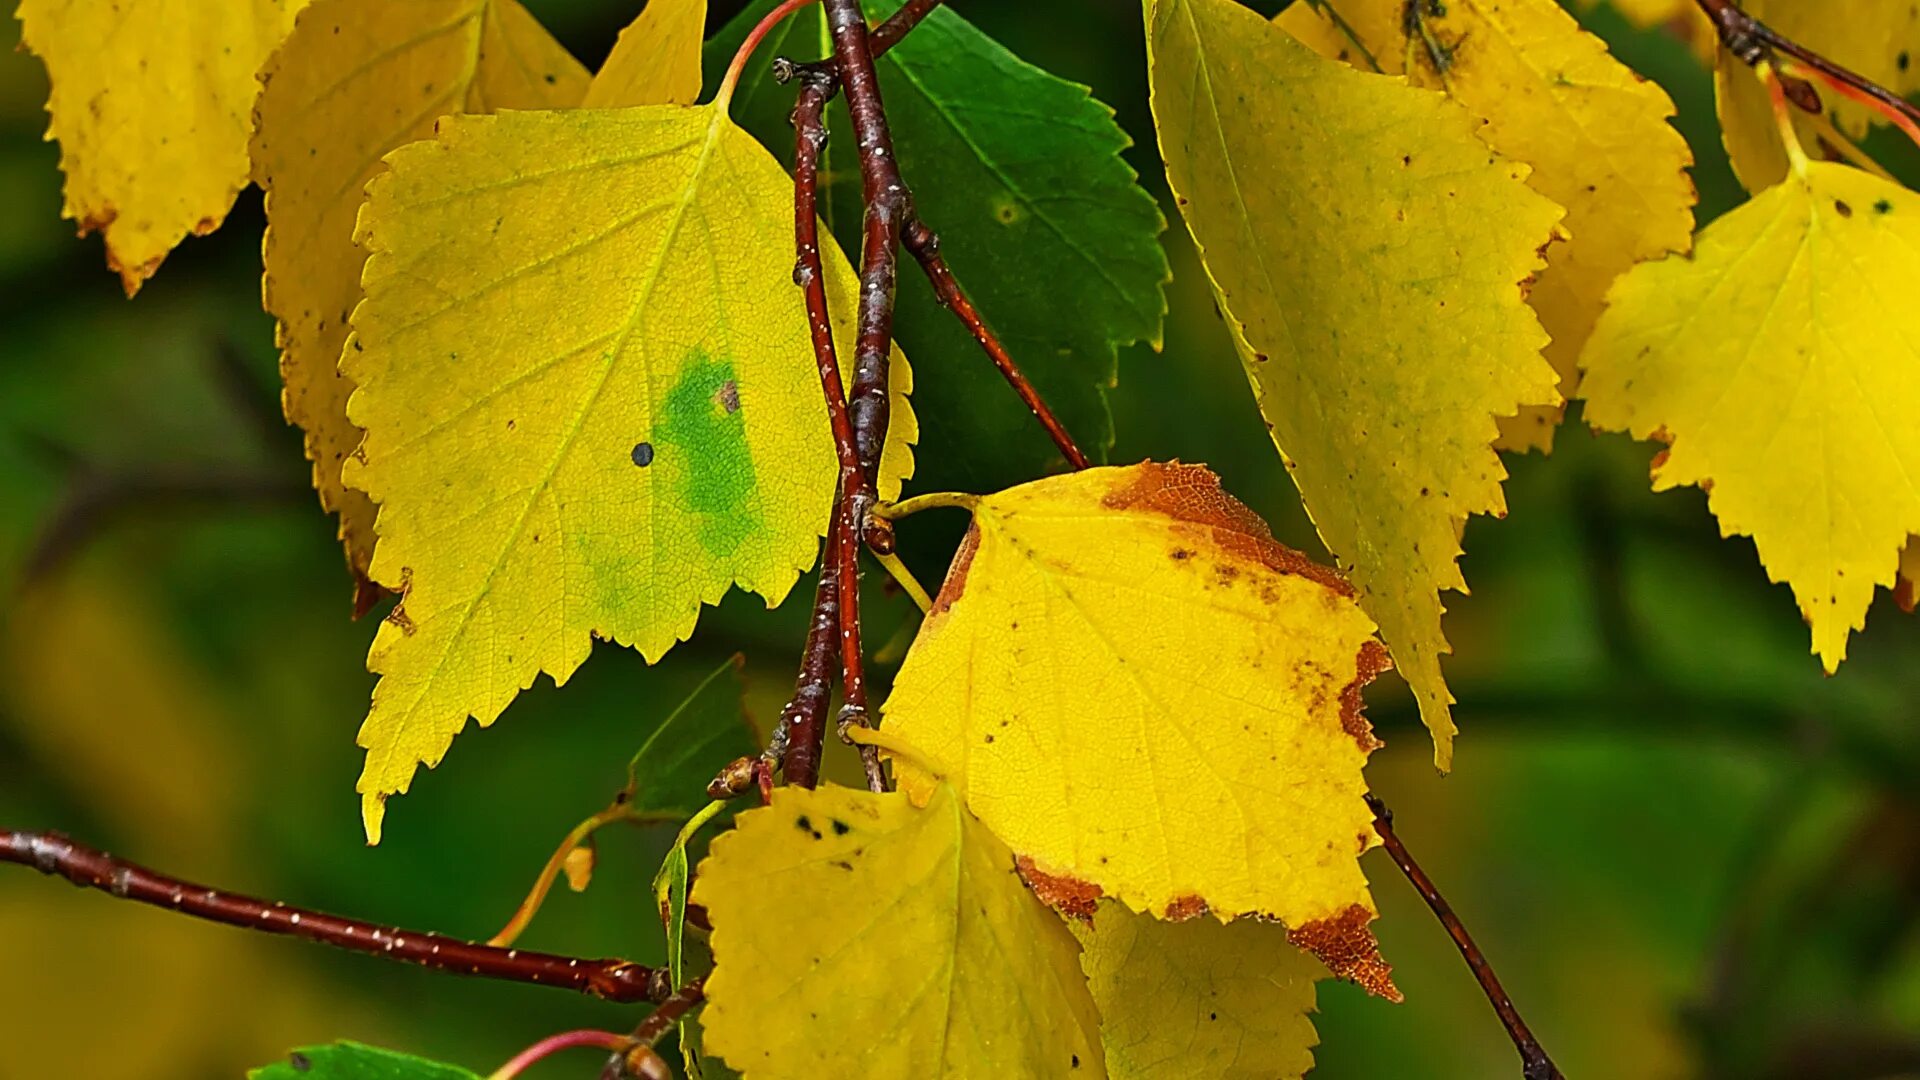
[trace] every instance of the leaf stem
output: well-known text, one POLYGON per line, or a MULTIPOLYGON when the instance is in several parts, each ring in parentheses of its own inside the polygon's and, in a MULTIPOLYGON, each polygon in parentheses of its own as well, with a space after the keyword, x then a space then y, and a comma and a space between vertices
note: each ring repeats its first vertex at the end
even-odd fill
POLYGON ((1432 881, 1413 858, 1393 829, 1393 814, 1380 799, 1370 793, 1365 798, 1375 817, 1374 828, 1387 852, 1428 905, 1456 945, 1506 1029, 1522 1059, 1524 1080, 1563 1080, 1562 1075, 1529 1029, 1474 940, 1432 881))
POLYGON ((163 875, 54 834, 0 829, 0 861, 28 866, 83 887, 203 919, 271 934, 286 935, 448 972, 570 989, 615 1002, 657 1000, 669 989, 663 973, 622 959, 584 959, 475 944, 438 934, 396 929, 227 892, 163 875))
POLYGON ((628 805, 616 803, 583 820, 567 834, 542 868, 533 885, 506 925, 485 943, 490 946, 504 948, 512 945, 537 913, 571 853, 589 840, 598 829, 615 821, 634 820, 638 817, 628 805))
POLYGON ((630 1044, 630 1038, 613 1032, 589 1029, 572 1031, 552 1036, 537 1043, 523 1051, 489 1076, 488 1080, 513 1080, 534 1064, 559 1051, 580 1047, 595 1047, 623 1052, 630 1044))
POLYGON ((1843 94, 1874 109, 1920 142, 1920 109, 1892 91, 1782 36, 1744 11, 1735 0, 1695 0, 1713 25, 1722 43, 1734 56, 1749 66, 1756 66, 1777 51, 1798 62, 1794 74, 1799 75, 1802 69, 1843 94))
POLYGON ((731 99, 746 64, 763 40, 778 24, 815 0, 785 0, 751 29, 731 60, 714 99, 724 109, 731 99))
POLYGON ((890 522, 899 520, 929 509, 955 508, 964 509, 971 513, 981 500, 977 495, 954 492, 935 492, 917 496, 876 508, 874 515, 890 522))

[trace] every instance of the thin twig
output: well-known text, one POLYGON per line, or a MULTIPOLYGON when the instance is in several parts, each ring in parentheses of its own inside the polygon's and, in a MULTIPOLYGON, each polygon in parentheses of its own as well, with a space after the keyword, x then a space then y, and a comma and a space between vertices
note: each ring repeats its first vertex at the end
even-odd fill
POLYGON ((1888 89, 1784 37, 1747 13, 1733 0, 1696 0, 1697 5, 1713 24, 1723 45, 1736 57, 1749 66, 1756 65, 1772 51, 1783 53, 1796 60, 1834 86, 1854 91, 1853 96, 1893 119, 1903 115, 1910 126, 1920 123, 1920 108, 1888 89))
POLYGON ((217 890, 163 875, 54 834, 0 830, 0 861, 20 864, 114 896, 184 913, 193 917, 272 934, 286 935, 448 972, 569 989, 616 1002, 655 1001, 668 993, 666 973, 620 959, 588 959, 486 946, 436 934, 391 928, 217 890))
POLYGON ((873 57, 877 59, 897 44, 929 14, 942 4, 942 0, 908 0, 897 11, 869 33, 869 44, 873 57))
POLYGON ((1432 881, 1420 867, 1397 836, 1392 827, 1393 815, 1380 799, 1369 793, 1365 799, 1375 815, 1374 827, 1388 853, 1428 905, 1454 942, 1491 1003, 1521 1056, 1524 1080, 1563 1080, 1562 1075, 1530 1031, 1479 948, 1432 881))
POLYGON ((657 1006, 631 1033, 631 1045, 628 1050, 611 1058, 601 1072, 601 1080, 623 1080, 627 1077, 640 1074, 634 1067, 634 1055, 649 1051, 694 1008, 704 1002, 704 984, 706 980, 704 976, 690 981, 660 1002, 657 1006))
POLYGON ((1045 430, 1070 466, 1076 470, 1087 468, 1089 462, 1058 419, 1014 362, 1004 347, 991 331, 959 285, 941 253, 938 237, 923 221, 916 217, 908 222, 902 231, 902 244, 923 269, 940 303, 954 314, 984 351, 1045 430))

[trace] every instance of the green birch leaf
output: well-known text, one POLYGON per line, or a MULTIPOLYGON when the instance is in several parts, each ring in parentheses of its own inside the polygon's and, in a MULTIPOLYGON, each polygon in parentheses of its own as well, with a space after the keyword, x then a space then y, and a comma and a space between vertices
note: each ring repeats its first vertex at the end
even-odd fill
POLYGON ((630 761, 624 797, 637 813, 688 819, 707 806, 706 786, 725 765, 741 757, 759 753, 759 741, 745 709, 744 657, 737 653, 712 673, 650 735, 630 761))
POLYGON ((248 1071, 248 1080, 479 1080, 479 1076, 468 1069, 431 1061, 406 1054, 342 1040, 332 1045, 302 1048, 291 1053, 286 1060, 248 1071))
MULTIPOLYGON (((1115 383, 1117 345, 1160 339, 1168 264, 1157 239, 1166 222, 1120 154, 1132 141, 1087 89, 1027 64, 954 12, 939 8, 880 62, 880 78, 901 167, 923 219, 940 235, 947 261, 987 321, 1089 457, 1102 462, 1114 436, 1104 393, 1115 383)), ((925 489, 995 490, 1062 467, 1058 453, 958 321, 940 307, 917 267, 902 265, 898 298, 899 338, 916 363, 916 395, 933 404, 922 413, 923 438, 944 452, 919 464, 917 478, 925 489)), ((764 66, 776 55, 811 61, 831 52, 817 5, 794 15, 763 44, 734 99, 734 118, 790 165, 792 89, 774 84, 764 66)), ((830 224, 857 251, 859 179, 850 123, 838 102, 829 120, 834 140, 822 162, 830 224)), ((708 43, 707 71, 722 71, 745 33, 776 1, 758 0, 708 43)), ((899 0, 867 0, 868 18, 878 21, 899 6, 899 0)))

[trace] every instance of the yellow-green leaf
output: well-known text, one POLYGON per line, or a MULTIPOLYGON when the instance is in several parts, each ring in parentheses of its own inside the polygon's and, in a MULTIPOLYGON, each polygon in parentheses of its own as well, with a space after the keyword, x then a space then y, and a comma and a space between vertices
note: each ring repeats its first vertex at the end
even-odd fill
POLYGON ((1703 230, 1695 257, 1646 264, 1620 280, 1585 355, 1587 416, 1595 426, 1671 443, 1652 469, 1656 491, 1691 484, 1704 488, 1724 534, 1751 535, 1771 579, 1789 584, 1812 631, 1812 647, 1830 673, 1843 660, 1850 631, 1862 628, 1876 585, 1892 587, 1904 544, 1920 525, 1920 317, 1912 303, 1911 284, 1920 280, 1920 196, 1848 166, 1816 162, 1703 230))
POLYGON ((1439 659, 1448 649, 1441 627, 1441 590, 1465 588, 1456 560, 1466 515, 1504 512, 1503 468, 1493 448, 1498 418, 1557 403, 1555 371, 1539 354, 1547 339, 1524 300, 1523 283, 1544 266, 1538 251, 1554 236, 1562 210, 1526 187, 1527 168, 1486 149, 1468 112, 1439 95, 1321 57, 1234 0, 1148 0, 1152 106, 1171 185, 1198 246, 1271 432, 1327 547, 1340 559, 1418 699, 1442 768, 1450 766, 1454 727, 1439 659))
MULTIPOLYGON (((1676 110, 1665 92, 1615 59, 1600 39, 1588 33, 1554 0, 1449 0, 1441 11, 1408 23, 1404 0, 1342 0, 1335 6, 1386 72, 1407 75, 1414 85, 1445 92, 1483 122, 1476 132, 1492 149, 1532 167, 1528 186, 1565 208, 1569 239, 1550 248, 1528 300, 1551 339, 1544 353, 1559 375, 1562 395, 1572 395, 1577 387, 1579 352, 1599 316, 1607 289, 1618 276, 1638 263, 1690 247, 1696 194, 1686 171, 1693 159, 1683 137, 1667 123, 1676 110)), ((1531 406, 1501 423, 1500 449, 1550 449, 1563 406, 1531 406)), ((1310 19, 1322 24, 1312 39, 1324 54, 1329 43, 1350 52, 1331 21, 1298 3, 1281 16, 1290 29, 1310 19)))
POLYGON ((692 898, 709 912, 715 967, 706 984, 705 1047, 754 1080, 832 1077, 916 1080, 1000 1077, 1104 1077, 1097 1015, 1078 963, 1078 947, 1060 920, 1021 884, 1008 848, 966 811, 950 787, 935 787, 922 810, 898 793, 880 795, 829 786, 816 790, 779 787, 770 806, 742 813, 735 830, 717 838, 699 867, 692 898))
POLYGON ((649 0, 639 16, 621 32, 610 55, 594 77, 583 102, 586 108, 604 108, 667 103, 689 105, 697 101, 702 87, 701 55, 708 0, 649 0))
POLYGON ((1324 966, 1291 944, 1282 928, 1245 919, 1224 925, 1210 918, 1172 923, 1128 912, 1117 904, 1102 901, 1090 919, 1069 922, 1082 947, 1081 963, 1099 1012, 1109 1074, 1117 1080, 1297 1080, 1313 1068, 1312 1048, 1319 1041, 1309 1017, 1315 1008, 1315 982, 1327 974, 1324 966))
POLYGON ((131 297, 186 234, 205 235, 220 225, 249 176, 247 150, 259 65, 287 33, 305 0, 204 0, 191 10, 160 0, 21 0, 22 42, 45 62, 51 84, 49 138, 58 139, 66 181, 63 215, 78 222, 81 235, 100 230, 105 235, 108 262, 131 297))
POLYGON ((1162 918, 1264 916, 1282 920, 1307 947, 1353 953, 1328 963, 1378 992, 1393 993, 1366 926, 1374 911, 1357 856, 1375 843, 1361 769, 1377 743, 1361 711, 1360 690, 1387 664, 1370 623, 1338 576, 1273 541, 1264 525, 1201 466, 1147 464, 1093 469, 1043 480, 971 501, 975 522, 884 706, 883 745, 895 753, 900 787, 924 799, 944 781, 1057 892, 1077 882, 1162 918))
MULTIPOLYGON (((418 763, 436 764, 471 714, 487 725, 542 671, 563 682, 585 658, 595 637, 633 646, 653 661, 691 632, 701 603, 715 603, 736 582, 777 604, 813 557, 831 505, 836 469, 803 307, 793 282, 792 183, 772 157, 728 119, 721 105, 514 113, 443 118, 436 138, 400 149, 372 185, 356 236, 370 254, 342 370, 357 386, 348 415, 367 435, 345 478, 380 504, 372 579, 404 596, 374 639, 368 666, 382 676, 359 741, 369 751, 359 785, 369 837, 378 840, 384 797, 406 789, 418 763)), ((895 413, 880 486, 889 498, 911 467, 907 368, 894 356, 895 413)), ((843 355, 850 355, 857 282, 842 253, 823 252, 843 355)))
POLYGON ((263 70, 252 152, 254 177, 266 193, 268 230, 264 247, 266 308, 277 318, 286 416, 302 429, 320 503, 337 517, 350 568, 364 579, 374 546, 374 507, 364 493, 343 486, 342 463, 358 447, 362 433, 346 417, 352 385, 338 369, 351 311, 359 299, 363 252, 353 242, 355 220, 367 181, 384 168, 380 159, 403 144, 430 135, 436 118, 451 113, 572 106, 586 90, 586 71, 514 0, 314 0, 263 70))

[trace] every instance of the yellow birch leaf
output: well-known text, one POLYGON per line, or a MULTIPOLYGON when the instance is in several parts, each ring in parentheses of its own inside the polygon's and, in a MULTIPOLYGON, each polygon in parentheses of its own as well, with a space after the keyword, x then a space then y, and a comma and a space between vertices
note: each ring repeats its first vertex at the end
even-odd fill
POLYGON ((351 570, 364 582, 374 546, 374 507, 364 493, 344 487, 340 470, 362 435, 346 418, 352 385, 338 369, 351 311, 359 299, 363 252, 353 244, 354 224, 366 184, 383 166, 380 159, 403 144, 431 135, 434 120, 447 113, 572 106, 586 90, 586 71, 514 0, 314 0, 263 70, 252 150, 254 177, 266 193, 264 305, 276 317, 286 417, 302 429, 321 505, 336 515, 351 570))
POLYGON ((1376 843, 1361 770, 1377 743, 1361 711, 1360 690, 1388 665, 1368 619, 1338 576, 1272 540, 1265 525, 1200 466, 1148 464, 1093 469, 1038 481, 969 501, 975 521, 885 703, 879 743, 895 754, 900 787, 923 800, 946 779, 976 815, 1022 857, 1043 894, 1107 895, 1163 918, 1262 916, 1279 920, 1337 971, 1384 995, 1394 993, 1367 926, 1375 912, 1357 856, 1376 843))
MULTIPOLYGON (((1724 148, 1736 178, 1750 192, 1757 193, 1778 184, 1788 174, 1789 162, 1767 88, 1756 71, 1723 49, 1718 50, 1715 65, 1716 110, 1724 148)), ((1792 113, 1796 133, 1803 136, 1803 146, 1815 146, 1814 136, 1796 108, 1792 113)))
POLYGON ((204 0, 191 9, 163 0, 21 0, 22 43, 45 62, 51 85, 49 138, 59 140, 66 182, 63 216, 79 222, 79 233, 104 232, 108 267, 119 274, 128 296, 133 295, 186 234, 204 235, 219 227, 249 177, 247 150, 259 66, 287 33, 305 0, 204 0))
MULTIPOLYGON (((792 182, 775 160, 728 118, 719 104, 444 117, 434 139, 401 148, 371 185, 356 237, 370 253, 342 369, 356 386, 348 416, 367 433, 344 478, 380 504, 372 579, 404 597, 376 634, 367 663, 381 677, 358 741, 368 752, 359 786, 369 838, 377 843, 385 796, 406 790, 418 763, 437 764, 470 714, 486 726, 542 671, 564 683, 600 637, 638 648, 651 663, 691 633, 701 603, 715 603, 736 582, 777 604, 813 558, 831 506, 837 471, 802 302, 793 283, 792 182)), ((880 486, 890 498, 911 468, 908 371, 894 355, 895 412, 880 486)), ((857 281, 842 252, 823 251, 843 355, 850 355, 857 281)))
POLYGON ((816 790, 780 787, 769 806, 741 813, 735 829, 715 839, 699 868, 691 899, 709 912, 714 969, 705 986, 704 1047, 754 1080, 860 1077, 866 1080, 1013 1077, 1104 1078, 1097 1013, 1078 963, 1078 947, 1060 920, 1022 885, 1007 847, 968 813, 950 787, 935 787, 921 810, 898 792, 880 795, 830 785, 816 790))
MULTIPOLYGON (((1528 186, 1564 207, 1570 238, 1547 249, 1546 264, 1529 293, 1529 302, 1552 340, 1545 349, 1566 397, 1577 390, 1579 352, 1602 310, 1607 289, 1618 276, 1639 262, 1689 249, 1696 193, 1686 171, 1693 161, 1684 139, 1668 122, 1676 110, 1663 89, 1627 68, 1553 0, 1449 0, 1442 15, 1427 14, 1410 29, 1403 0, 1342 0, 1336 8, 1388 73, 1406 73, 1415 85, 1445 92, 1483 122, 1477 133, 1495 151, 1533 167, 1528 186)), ((1503 451, 1549 450, 1565 406, 1530 406, 1501 421, 1503 451)), ((1300 4, 1281 16, 1289 27, 1316 19, 1315 48, 1329 56, 1352 50, 1329 20, 1300 4)))
POLYGON ((587 90, 584 107, 603 108, 667 103, 689 105, 697 102, 702 86, 701 58, 708 0, 649 0, 640 15, 621 32, 611 52, 587 90))
POLYGON ((1101 902, 1090 919, 1069 921, 1082 946, 1081 963, 1099 1012, 1109 1074, 1116 1080, 1182 1080, 1201 1076, 1216 1080, 1298 1080, 1313 1067, 1312 1047, 1319 1041, 1309 1016, 1315 1009, 1315 982, 1327 974, 1325 967, 1290 943, 1281 928, 1248 920, 1224 924, 1207 919, 1173 923, 1131 913, 1115 903, 1101 902))
POLYGON ((1585 355, 1587 417, 1597 427, 1670 442, 1653 466, 1654 489, 1702 486, 1725 535, 1751 535, 1772 581, 1789 583, 1812 632, 1812 647, 1830 673, 1843 661, 1849 631, 1862 628, 1876 585, 1892 587, 1903 547, 1920 524, 1920 337, 1909 285, 1920 280, 1920 196, 1850 167, 1817 162, 1704 229, 1694 257, 1646 264, 1620 280, 1585 355))
POLYGON ((1522 284, 1544 265, 1538 251, 1553 238, 1562 210, 1526 187, 1527 167, 1487 150, 1466 110, 1438 95, 1320 57, 1234 0, 1148 0, 1152 104, 1171 185, 1198 246, 1271 432, 1327 547, 1340 559, 1417 697, 1442 769, 1450 767, 1454 727, 1439 659, 1446 650, 1439 590, 1465 588, 1456 561, 1466 515, 1504 512, 1503 468, 1493 448, 1498 417, 1557 403, 1555 371, 1539 354, 1547 339, 1525 301, 1522 284))

